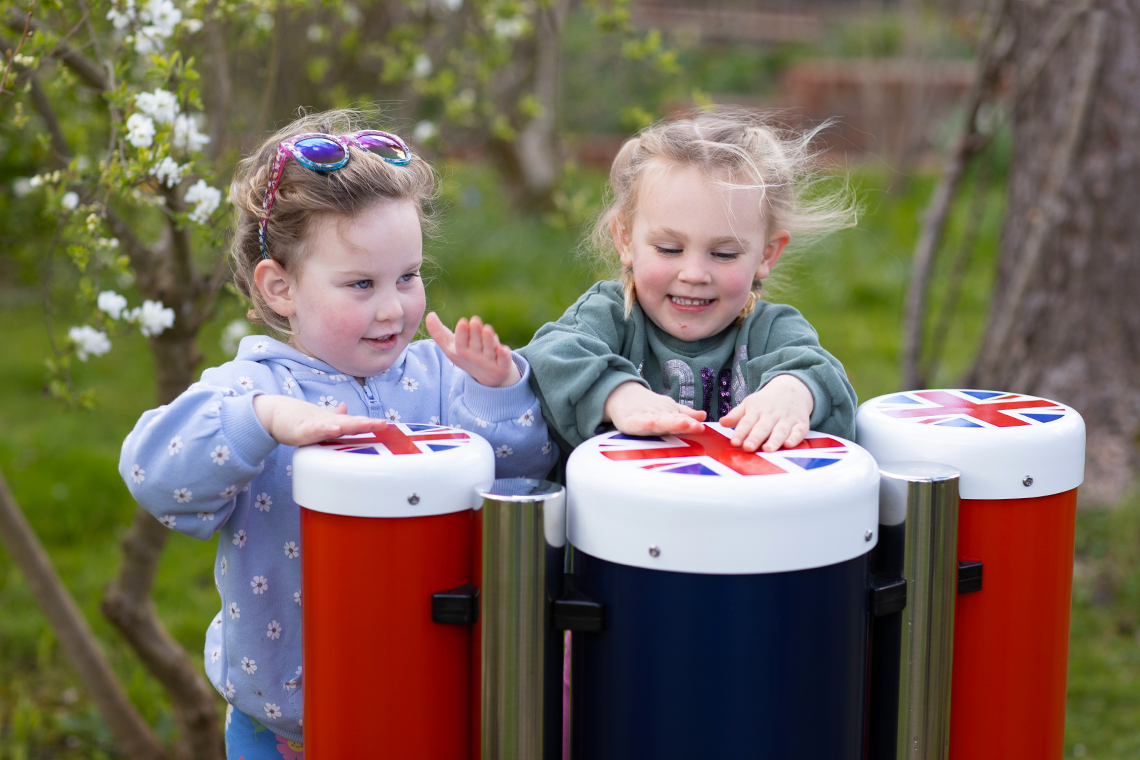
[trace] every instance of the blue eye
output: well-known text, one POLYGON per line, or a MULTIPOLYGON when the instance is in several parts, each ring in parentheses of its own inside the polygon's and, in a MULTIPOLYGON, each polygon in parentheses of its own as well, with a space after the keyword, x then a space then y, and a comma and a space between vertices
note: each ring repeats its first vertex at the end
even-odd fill
POLYGON ((420 276, 418 272, 411 272, 403 275, 398 279, 398 283, 407 283, 415 278, 420 276))
POLYGON ((350 283, 349 287, 362 290, 368 289, 372 287, 373 281, 371 280, 361 280, 350 283))

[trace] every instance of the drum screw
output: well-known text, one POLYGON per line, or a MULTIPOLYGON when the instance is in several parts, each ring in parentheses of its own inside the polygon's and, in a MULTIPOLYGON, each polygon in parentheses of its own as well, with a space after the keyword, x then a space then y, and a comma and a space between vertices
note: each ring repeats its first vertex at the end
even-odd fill
POLYGON ((873 536, 873 531, 871 530, 866 530, 864 535, 865 541, 869 542, 872 540, 873 536))
POLYGON ((408 503, 412 505, 417 505, 420 500, 419 494, 412 493, 408 498, 408 503))
POLYGON ((1034 482, 1032 476, 1025 476, 1022 481, 1024 487, 1028 487, 1032 486, 1033 482, 1034 482))
POLYGON ((655 545, 651 545, 648 550, 651 557, 658 557, 660 554, 660 549, 655 545))

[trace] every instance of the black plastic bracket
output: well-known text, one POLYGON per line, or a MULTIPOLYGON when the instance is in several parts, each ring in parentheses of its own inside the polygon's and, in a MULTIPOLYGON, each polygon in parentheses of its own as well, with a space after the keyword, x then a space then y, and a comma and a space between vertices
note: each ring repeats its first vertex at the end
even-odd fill
POLYGON ((552 625, 555 629, 586 633, 600 633, 604 626, 604 605, 577 591, 567 578, 564 594, 551 602, 551 613, 552 625))
POLYGON ((433 623, 446 624, 474 624, 479 620, 480 602, 479 589, 470 583, 460 587, 432 594, 431 603, 431 615, 433 623))
POLYGON ((875 617, 888 615, 900 611, 905 608, 907 601, 907 579, 893 579, 871 574, 869 601, 870 611, 875 617))
POLYGON ((976 592, 982 590, 983 582, 983 563, 979 561, 959 561, 958 566, 957 593, 962 594, 976 592))

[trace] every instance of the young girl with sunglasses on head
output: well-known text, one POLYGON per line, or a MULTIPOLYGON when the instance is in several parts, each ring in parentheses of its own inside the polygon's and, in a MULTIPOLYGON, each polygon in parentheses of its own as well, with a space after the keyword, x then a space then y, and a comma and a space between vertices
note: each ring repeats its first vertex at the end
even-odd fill
POLYGON ((853 439, 856 396, 839 362, 819 345, 816 331, 793 307, 760 301, 761 287, 793 237, 809 239, 854 222, 854 208, 846 191, 825 191, 810 142, 819 130, 802 133, 781 131, 742 111, 719 110, 649 127, 623 145, 610 170, 611 201, 596 223, 592 240, 596 249, 621 261, 620 278, 595 284, 556 322, 545 325, 522 352, 532 366, 532 383, 558 444, 567 452, 609 423, 627 435, 693 434, 707 419, 731 429, 730 442, 748 451, 771 451, 800 444, 810 428, 853 439))
POLYGON ((145 413, 124 443, 119 470, 137 501, 170 528, 202 540, 221 532, 214 574, 223 608, 206 631, 205 671, 229 704, 226 720, 227 757, 249 760, 300 756, 302 733, 300 514, 292 498, 291 463, 294 447, 358 433, 378 432, 395 422, 460 426, 488 438, 496 452, 496 477, 542 477, 557 457, 529 384, 529 364, 500 343, 493 329, 475 317, 460 320, 453 334, 431 313, 426 324, 435 341, 412 342, 425 311, 421 231, 436 182, 431 168, 394 135, 373 130, 355 131, 351 112, 333 112, 303 117, 269 139, 239 166, 230 193, 237 212, 232 254, 236 286, 253 303, 249 318, 282 334, 284 342, 263 335, 243 338, 235 360, 204 372, 201 379, 170 404, 145 413))

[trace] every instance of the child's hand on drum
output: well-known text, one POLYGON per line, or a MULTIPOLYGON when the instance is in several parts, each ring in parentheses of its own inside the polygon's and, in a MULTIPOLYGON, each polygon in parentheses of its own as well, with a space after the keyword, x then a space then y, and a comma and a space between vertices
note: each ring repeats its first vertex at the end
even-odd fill
POLYGON ((620 385, 612 391, 605 402, 603 421, 611 421, 620 432, 630 435, 655 435, 699 432, 702 428, 701 422, 705 419, 705 413, 675 402, 669 397, 655 393, 635 382, 628 382, 620 385))
POLYGON ((720 424, 735 429, 731 439, 732 446, 740 446, 747 451, 756 451, 759 447, 768 452, 775 451, 783 447, 794 447, 803 441, 810 429, 810 419, 814 406, 814 400, 811 392, 805 384, 794 376, 785 374, 772 379, 758 391, 747 396, 744 401, 719 420, 720 424))
POLYGON ((384 431, 388 424, 386 420, 362 416, 347 416, 347 406, 343 402, 331 410, 303 400, 279 395, 262 394, 255 397, 253 403, 255 413, 265 430, 278 442, 285 445, 300 446, 354 434, 384 431))
POLYGON ((522 378, 514 361, 509 347, 501 343, 493 328, 474 315, 470 320, 460 317, 454 333, 445 326, 434 311, 426 316, 425 324, 431 337, 450 360, 480 383, 490 387, 505 387, 515 384, 522 378))

